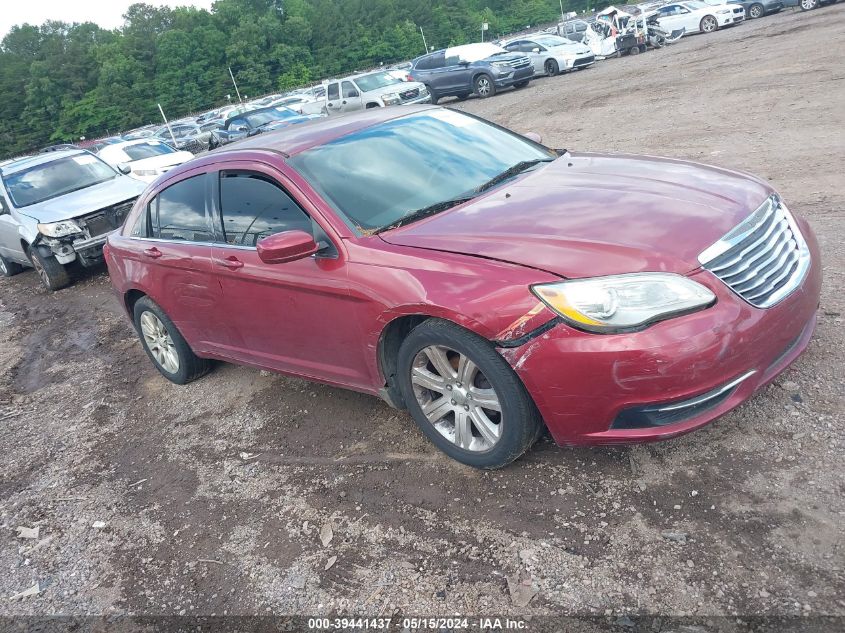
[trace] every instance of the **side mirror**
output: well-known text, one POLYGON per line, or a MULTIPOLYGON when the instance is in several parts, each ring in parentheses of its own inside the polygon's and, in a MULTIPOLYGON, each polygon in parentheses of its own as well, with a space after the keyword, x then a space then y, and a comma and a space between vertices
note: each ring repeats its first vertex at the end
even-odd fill
POLYGON ((125 163, 120 163, 116 166, 118 170, 121 174, 126 175, 130 174, 132 170, 130 165, 129 165, 125 163))
POLYGON ((540 52, 540 48, 538 47, 534 47, 532 50, 533 53, 538 53, 540 52))
POLYGON ((257 252, 263 263, 270 264, 277 264, 289 262, 305 258, 317 252, 320 248, 311 235, 301 230, 292 230, 271 235, 258 241, 257 245, 257 252))
POLYGON ((535 132, 528 132, 523 135, 524 137, 539 144, 542 144, 542 139, 541 135, 535 132))
POLYGON ((240 124, 232 126, 231 127, 229 131, 232 132, 240 133, 244 132, 248 132, 249 130, 248 126, 240 124))

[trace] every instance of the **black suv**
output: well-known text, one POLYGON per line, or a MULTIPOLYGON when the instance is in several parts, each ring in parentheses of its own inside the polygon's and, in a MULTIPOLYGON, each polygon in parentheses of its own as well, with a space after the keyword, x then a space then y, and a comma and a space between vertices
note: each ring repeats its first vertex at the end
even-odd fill
POLYGON ((494 95, 498 89, 512 86, 520 88, 528 84, 534 72, 531 60, 523 54, 510 52, 494 44, 476 43, 444 49, 415 59, 409 72, 411 79, 425 84, 429 89, 432 103, 436 103, 441 97, 454 96, 462 100, 474 93, 482 99, 494 95))

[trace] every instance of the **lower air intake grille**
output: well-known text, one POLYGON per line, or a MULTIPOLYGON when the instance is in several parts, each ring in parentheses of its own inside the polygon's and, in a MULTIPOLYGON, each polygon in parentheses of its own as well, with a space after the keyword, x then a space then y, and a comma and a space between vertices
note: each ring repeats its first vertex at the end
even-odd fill
POLYGON ((773 195, 765 201, 759 209, 699 256, 699 262, 747 302, 759 308, 771 307, 794 291, 802 282, 810 263, 809 251, 794 219, 778 197, 773 195))

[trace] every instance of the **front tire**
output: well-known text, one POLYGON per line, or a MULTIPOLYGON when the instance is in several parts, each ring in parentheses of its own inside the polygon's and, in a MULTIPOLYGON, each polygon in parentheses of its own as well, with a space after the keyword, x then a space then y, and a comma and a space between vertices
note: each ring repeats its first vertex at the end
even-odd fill
POLYGON ((0 276, 7 277, 11 277, 22 272, 23 268, 20 264, 11 261, 0 255, 0 276))
POLYGON ((146 353, 161 374, 175 384, 183 385, 195 380, 208 372, 211 366, 210 361, 196 356, 175 325, 158 305, 148 297, 143 297, 134 304, 134 323, 146 353))
POLYGON ((545 62, 544 68, 547 76, 552 77, 558 75, 560 71, 558 62, 554 59, 550 59, 545 62))
POLYGON ((492 78, 487 75, 479 75, 474 81, 474 90, 478 97, 483 99, 495 95, 496 91, 495 83, 493 82, 492 78))
POLYGON ((43 285, 48 289, 52 291, 56 291, 69 286, 71 282, 71 278, 69 273, 65 266, 58 262, 54 256, 42 256, 37 248, 29 248, 29 254, 30 260, 39 276, 43 285))
POLYGON ((401 345, 398 356, 399 386, 410 413, 424 434, 442 451, 459 462, 478 468, 492 469, 504 466, 521 456, 538 439, 543 425, 536 407, 514 371, 487 340, 451 322, 438 319, 429 319, 412 330, 401 345))
POLYGON ((714 16, 708 15, 702 18, 700 22, 700 31, 703 33, 708 33, 715 32, 718 28, 718 21, 714 16))

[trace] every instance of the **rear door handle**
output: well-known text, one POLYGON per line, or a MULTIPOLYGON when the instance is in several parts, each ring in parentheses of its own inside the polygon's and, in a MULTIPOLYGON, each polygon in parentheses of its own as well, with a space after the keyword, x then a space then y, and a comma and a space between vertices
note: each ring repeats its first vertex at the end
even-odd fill
POLYGON ((233 270, 241 268, 245 265, 234 256, 230 256, 222 259, 217 259, 216 262, 219 265, 233 270))
POLYGON ((156 247, 152 247, 144 250, 143 253, 144 255, 151 258, 158 258, 162 256, 162 253, 156 247))

